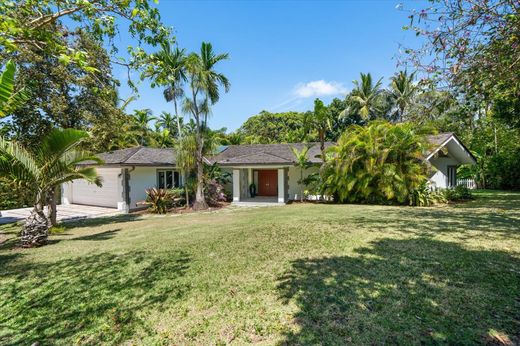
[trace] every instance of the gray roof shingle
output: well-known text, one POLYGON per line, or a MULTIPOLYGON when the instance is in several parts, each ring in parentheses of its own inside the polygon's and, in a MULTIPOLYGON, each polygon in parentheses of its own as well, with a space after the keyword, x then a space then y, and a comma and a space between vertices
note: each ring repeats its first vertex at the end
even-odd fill
MULTIPOLYGON (((116 150, 99 154, 97 156, 104 161, 104 165, 114 165, 147 166, 173 166, 176 162, 174 151, 172 148, 151 148, 139 146, 138 147, 116 150)), ((86 161, 81 164, 87 165, 95 163, 91 161, 86 161)))
MULTIPOLYGON (((295 148, 299 151, 307 145, 311 147, 308 153, 309 162, 314 163, 321 163, 320 155, 320 143, 291 143, 289 144, 262 144, 240 145, 231 145, 227 147, 218 154, 208 159, 212 163, 217 163, 220 165, 235 165, 258 164, 281 164, 292 165, 296 162, 291 147, 295 148)), ((333 146, 333 142, 326 142, 325 147, 333 146)))

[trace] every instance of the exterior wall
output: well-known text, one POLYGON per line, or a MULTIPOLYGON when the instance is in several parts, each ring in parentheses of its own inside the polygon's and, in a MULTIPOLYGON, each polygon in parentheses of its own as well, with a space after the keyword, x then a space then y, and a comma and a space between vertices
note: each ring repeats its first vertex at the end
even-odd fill
MULTIPOLYGON (((136 209, 144 207, 135 204, 138 202, 145 201, 147 196, 145 191, 147 188, 156 187, 157 185, 157 170, 162 169, 173 169, 170 167, 134 167, 136 169, 128 168, 129 172, 129 195, 130 199, 129 204, 129 209, 131 210, 136 209)), ((183 183, 182 173, 181 175, 180 182, 183 183)))
MULTIPOLYGON (((296 200, 300 199, 300 192, 301 194, 300 184, 297 183, 300 179, 300 167, 288 167, 288 200, 296 200)), ((304 170, 303 177, 304 179, 310 175, 310 174, 315 173, 319 171, 319 166, 314 166, 308 168, 304 170)))
POLYGON ((432 187, 437 188, 448 188, 448 166, 458 166, 460 162, 450 157, 440 157, 438 158, 433 158, 429 160, 433 167, 435 167, 437 170, 429 180, 432 187))

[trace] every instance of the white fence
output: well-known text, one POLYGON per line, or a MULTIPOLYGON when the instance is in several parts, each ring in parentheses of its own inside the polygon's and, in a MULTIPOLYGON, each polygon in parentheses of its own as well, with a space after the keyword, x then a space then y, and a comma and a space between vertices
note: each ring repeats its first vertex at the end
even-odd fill
POLYGON ((476 182, 472 179, 458 179, 457 181, 457 185, 461 185, 464 186, 469 189, 476 189, 477 187, 476 182))

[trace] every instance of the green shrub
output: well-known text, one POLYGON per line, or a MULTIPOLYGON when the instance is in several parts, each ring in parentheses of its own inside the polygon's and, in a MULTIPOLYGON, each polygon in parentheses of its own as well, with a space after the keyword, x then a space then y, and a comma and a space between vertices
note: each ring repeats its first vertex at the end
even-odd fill
POLYGON ((452 202, 461 201, 465 201, 474 199, 473 195, 471 192, 471 190, 464 186, 460 185, 459 185, 454 188, 451 188, 443 190, 444 196, 447 200, 452 202))
POLYGON ((150 205, 149 210, 154 213, 162 214, 166 213, 171 206, 171 198, 168 190, 155 188, 150 188, 145 190, 147 195, 147 201, 150 205))
POLYGON ((431 189, 427 182, 423 182, 420 186, 411 193, 409 200, 409 204, 412 206, 418 206, 422 207, 427 206, 431 206, 437 204, 442 204, 448 202, 444 195, 443 191, 436 191, 431 189))
POLYGON ((426 168, 421 159, 427 148, 426 139, 414 130, 413 125, 408 123, 392 124, 382 121, 374 121, 365 126, 351 125, 340 138, 337 145, 328 149, 330 157, 322 168, 325 190, 325 194, 333 196, 335 201, 341 203, 346 202, 384 204, 409 204, 412 193, 419 188, 426 178, 426 168))

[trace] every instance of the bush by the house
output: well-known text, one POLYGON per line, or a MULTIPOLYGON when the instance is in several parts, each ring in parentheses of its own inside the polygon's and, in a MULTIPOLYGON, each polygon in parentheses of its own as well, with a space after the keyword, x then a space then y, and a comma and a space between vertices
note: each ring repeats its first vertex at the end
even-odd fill
POLYGON ((432 190, 426 181, 425 181, 416 189, 411 193, 409 200, 409 204, 412 206, 418 206, 422 207, 427 206, 431 206, 437 204, 442 204, 447 202, 447 200, 444 193, 441 191, 432 190))
POLYGON ((182 195, 184 190, 179 188, 166 190, 168 189, 149 188, 145 190, 147 195, 147 199, 146 202, 150 204, 149 211, 160 214, 164 214, 170 209, 178 205, 183 199, 182 195))
POLYGON ((221 202, 227 201, 227 196, 224 189, 222 184, 215 180, 211 180, 206 183, 206 188, 205 195, 207 204, 214 207, 219 206, 221 202))
POLYGON ((474 199, 470 189, 462 185, 459 185, 454 188, 447 189, 443 190, 444 195, 446 199, 447 200, 453 202, 461 201, 465 201, 474 199))
POLYGON ((374 121, 365 126, 354 125, 349 127, 340 138, 336 146, 329 148, 330 157, 322 168, 325 187, 325 194, 333 196, 336 202, 370 203, 375 204, 409 204, 413 192, 417 190, 426 179, 425 168, 421 160, 427 145, 424 137, 417 133, 411 124, 407 123, 393 124, 383 121, 374 121))

